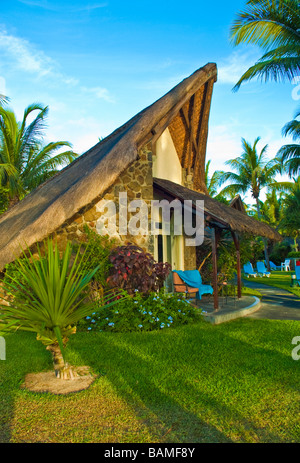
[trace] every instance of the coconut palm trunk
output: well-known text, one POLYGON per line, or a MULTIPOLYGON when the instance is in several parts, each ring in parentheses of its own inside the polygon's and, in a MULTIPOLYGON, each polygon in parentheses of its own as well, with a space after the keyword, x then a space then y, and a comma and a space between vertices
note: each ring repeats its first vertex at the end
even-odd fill
MULTIPOLYGON (((263 237, 262 238, 264 246, 264 252, 267 269, 270 270, 269 256, 268 253, 267 239, 263 237)), ((260 220, 262 216, 261 213, 260 208, 259 199, 260 198, 256 197, 256 203, 258 218, 260 220)))
MULTIPOLYGON (((280 168, 277 159, 271 159, 269 162, 266 157, 266 152, 268 145, 265 145, 259 153, 256 147, 261 137, 257 137, 252 146, 246 140, 242 138, 243 154, 237 158, 226 161, 226 164, 230 166, 233 171, 219 173, 219 186, 228 181, 231 183, 223 188, 219 194, 232 197, 237 194, 245 194, 250 190, 256 204, 258 220, 261 220, 262 215, 260 209, 259 198, 262 188, 274 185, 274 179, 276 174, 280 168)), ((269 259, 266 239, 262 238, 263 240, 266 264, 269 270, 269 259)))

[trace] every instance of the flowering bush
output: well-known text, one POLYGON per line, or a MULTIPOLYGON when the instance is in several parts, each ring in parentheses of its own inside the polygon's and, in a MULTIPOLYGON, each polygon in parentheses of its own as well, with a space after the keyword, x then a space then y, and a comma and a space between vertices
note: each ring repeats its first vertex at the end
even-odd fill
POLYGON ((145 252, 139 247, 135 245, 130 244, 118 247, 113 250, 109 257, 112 267, 110 271, 110 275, 107 280, 110 286, 125 289, 129 294, 133 294, 136 289, 142 293, 146 294, 152 291, 160 290, 163 286, 164 282, 171 270, 171 267, 169 263, 155 263, 153 256, 149 253, 145 252))
POLYGON ((85 323, 85 329, 89 330, 98 331, 130 332, 135 331, 149 331, 167 328, 184 324, 199 319, 202 312, 178 294, 168 294, 162 290, 158 293, 152 292, 148 295, 144 296, 137 290, 134 295, 119 302, 116 308, 111 308, 101 309, 94 313, 91 317, 87 317, 85 323))

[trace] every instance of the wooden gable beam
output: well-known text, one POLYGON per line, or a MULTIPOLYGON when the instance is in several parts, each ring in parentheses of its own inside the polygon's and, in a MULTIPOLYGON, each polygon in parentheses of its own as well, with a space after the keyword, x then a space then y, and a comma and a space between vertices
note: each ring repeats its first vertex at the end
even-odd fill
POLYGON ((209 118, 212 95, 214 83, 214 79, 211 79, 205 84, 203 101, 199 123, 197 133, 198 131, 198 144, 197 142, 198 150, 196 156, 194 169, 195 175, 195 187, 205 192, 206 192, 205 179, 205 170, 206 152, 208 133, 208 122, 209 118))
POLYGON ((214 64, 211 72, 206 74, 205 80, 201 82, 196 82, 179 102, 173 106, 157 124, 151 128, 148 128, 148 130, 145 134, 141 136, 137 142, 137 149, 141 148, 151 141, 156 142, 157 140, 163 132, 170 124, 174 118, 179 112, 181 108, 185 105, 201 86, 205 84, 210 75, 210 80, 216 81, 216 75, 215 66, 214 64))
POLYGON ((183 167, 191 168, 193 164, 193 149, 196 155, 198 151, 198 144, 195 135, 194 130, 195 108, 195 94, 190 98, 191 111, 190 118, 188 112, 185 107, 180 108, 180 113, 185 123, 186 129, 189 137, 190 145, 190 149, 188 154, 187 159, 183 159, 183 167))

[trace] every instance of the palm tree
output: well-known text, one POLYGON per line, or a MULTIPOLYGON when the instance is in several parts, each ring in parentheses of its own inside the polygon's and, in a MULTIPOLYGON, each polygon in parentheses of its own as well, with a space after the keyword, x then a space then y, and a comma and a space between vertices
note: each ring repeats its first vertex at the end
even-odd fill
POLYGON ((119 296, 123 295, 123 291, 111 291, 106 293, 97 304, 88 297, 88 286, 101 264, 101 261, 96 268, 84 272, 85 262, 90 259, 91 254, 88 248, 83 252, 80 247, 74 255, 72 246, 68 243, 62 257, 57 245, 51 240, 43 242, 43 249, 38 245, 38 256, 36 260, 29 249, 23 250, 23 255, 6 269, 6 276, 2 287, 9 299, 9 305, 0 305, 0 332, 4 334, 16 330, 33 332, 37 334, 37 340, 41 341, 52 354, 54 367, 57 378, 74 378, 72 367, 67 364, 65 358, 65 347, 70 336, 75 333, 78 322, 85 317, 102 308, 109 307, 119 302, 119 296))
POLYGON ((9 99, 9 98, 2 94, 0 94, 0 106, 2 106, 7 103, 8 103, 9 99))
POLYGON ((211 160, 210 160, 206 163, 205 170, 205 182, 209 195, 213 198, 217 198, 218 194, 217 188, 219 184, 219 180, 220 172, 215 170, 211 177, 209 172, 210 168, 211 160))
MULTIPOLYGON (((300 145, 296 143, 282 146, 278 152, 277 155, 279 161, 284 164, 283 167, 286 172, 291 176, 300 174, 300 145)), ((283 135, 286 136, 291 135, 294 141, 300 140, 300 121, 296 119, 300 116, 300 110, 298 110, 295 115, 295 119, 287 123, 284 127, 282 131, 283 135)))
MULTIPOLYGON (((225 172, 220 173, 220 186, 228 181, 231 183, 224 187, 220 193, 220 194, 227 195, 245 194, 250 190, 252 196, 255 200, 258 219, 262 220, 259 197, 263 188, 275 184, 275 179, 274 178, 279 169, 277 160, 275 159, 267 161, 266 152, 269 145, 265 145, 259 153, 257 150, 257 145, 261 137, 257 137, 252 147, 243 137, 242 140, 243 152, 241 156, 234 159, 228 160, 225 164, 230 166, 233 171, 225 172)), ((264 238, 265 258, 268 265, 269 260, 266 241, 264 238)))
POLYGON ((295 77, 299 75, 300 67, 300 5, 298 0, 249 0, 244 10, 239 12, 231 28, 230 36, 235 46, 244 43, 258 45, 264 52, 263 56, 252 66, 244 73, 233 89, 237 90, 243 82, 248 81, 255 77, 267 80, 272 79, 275 81, 290 81, 295 77))
POLYGON ((295 251, 298 251, 297 239, 300 235, 300 176, 293 182, 282 182, 281 187, 288 193, 285 197, 284 201, 284 205, 283 216, 279 224, 279 229, 288 236, 294 238, 294 247, 295 251))
POLYGON ((9 190, 9 205, 11 206, 20 200, 29 192, 50 177, 56 174, 60 168, 74 160, 78 156, 70 148, 69 150, 53 155, 58 149, 67 147, 71 148, 71 143, 64 141, 52 142, 44 146, 43 139, 46 118, 48 114, 48 107, 43 107, 39 104, 32 104, 25 109, 22 121, 18 122, 15 114, 11 109, 0 107, 0 186, 9 190), (28 118, 37 111, 39 111, 35 118, 28 124, 28 118))

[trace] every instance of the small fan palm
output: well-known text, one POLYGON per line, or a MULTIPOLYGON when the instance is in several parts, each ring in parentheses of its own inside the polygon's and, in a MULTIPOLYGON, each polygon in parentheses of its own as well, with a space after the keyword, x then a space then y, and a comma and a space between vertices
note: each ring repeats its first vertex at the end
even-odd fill
POLYGON ((290 81, 299 75, 300 67, 300 3, 296 0, 249 0, 246 4, 245 9, 238 14, 231 28, 230 35, 235 46, 243 43, 257 45, 265 52, 258 62, 249 68, 238 81, 234 88, 236 91, 242 83, 250 80, 256 77, 267 80, 272 79, 275 81, 290 81))
POLYGON ((22 121, 18 122, 15 114, 12 110, 0 106, 0 180, 1 186, 9 189, 10 205, 14 204, 24 197, 30 191, 58 172, 58 169, 73 161, 78 155, 71 150, 71 143, 65 141, 53 142, 45 146, 43 143, 43 135, 45 127, 45 121, 48 114, 48 107, 43 107, 39 104, 34 104, 29 106, 25 109, 22 121), (28 124, 28 118, 32 116, 36 111, 39 111, 33 121, 28 124), (56 154, 57 150, 65 147, 70 148, 66 151, 56 154))
MULTIPOLYGON (((39 259, 35 259, 28 249, 15 263, 15 272, 8 273, 4 285, 4 290, 12 299, 7 306, 0 306, 0 331, 6 332, 14 329, 18 329, 37 333, 37 339, 43 343, 52 354, 56 376, 60 378, 72 377, 72 369, 65 362, 64 350, 70 335, 76 332, 76 323, 95 311, 95 303, 88 300, 86 291, 89 284, 99 267, 85 274, 81 273, 84 263, 88 256, 85 251, 82 255, 79 248, 73 261, 72 247, 68 244, 62 258, 57 247, 49 240, 45 244, 45 256, 38 246, 39 259)), ((119 300, 112 291, 102 297, 101 304, 106 307, 116 304, 119 300)))

